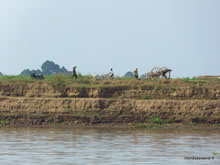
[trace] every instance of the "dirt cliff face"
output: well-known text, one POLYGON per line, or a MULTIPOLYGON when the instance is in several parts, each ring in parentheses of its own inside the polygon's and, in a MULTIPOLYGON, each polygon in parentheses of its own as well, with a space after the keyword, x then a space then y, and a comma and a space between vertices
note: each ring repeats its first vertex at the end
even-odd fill
POLYGON ((179 100, 186 99, 209 99, 220 100, 220 85, 215 87, 211 86, 207 86, 203 87, 187 84, 181 86, 170 84, 163 84, 163 83, 155 85, 150 84, 142 85, 136 85, 130 86, 126 85, 122 86, 113 86, 93 87, 83 86, 79 87, 75 86, 71 87, 63 86, 54 86, 48 83, 42 82, 38 82, 34 83, 27 84, 23 83, 15 84, 11 83, 9 84, 5 83, 0 85, 0 96, 4 96, 27 97, 42 97, 65 98, 122 98, 145 99, 181 99, 179 100))
POLYGON ((117 124, 126 123, 151 123, 149 122, 161 123, 165 122, 170 123, 204 123, 219 124, 220 120, 220 87, 219 83, 214 82, 209 82, 205 85, 190 83, 178 82, 178 80, 161 80, 156 85, 152 84, 140 84, 140 82, 134 83, 130 85, 100 86, 72 86, 62 85, 56 86, 50 83, 43 81, 38 81, 30 83, 11 83, 0 82, 0 125, 43 125, 61 123, 71 125, 82 123, 92 124, 107 123, 113 123, 117 124))

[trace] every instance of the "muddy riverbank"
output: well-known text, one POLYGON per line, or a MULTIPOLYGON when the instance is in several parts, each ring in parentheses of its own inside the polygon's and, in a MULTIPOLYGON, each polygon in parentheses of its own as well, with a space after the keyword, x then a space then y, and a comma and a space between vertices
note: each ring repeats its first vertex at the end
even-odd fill
POLYGON ((13 97, 2 97, 0 107, 1 111, 0 121, 2 124, 17 125, 33 125, 62 124, 66 125, 83 124, 126 124, 130 123, 134 124, 141 123, 154 123, 158 124, 165 123, 170 124, 175 123, 218 124, 220 123, 219 114, 220 102, 215 100, 149 100, 119 99, 105 99, 97 98, 99 99, 79 98, 35 98, 13 97))

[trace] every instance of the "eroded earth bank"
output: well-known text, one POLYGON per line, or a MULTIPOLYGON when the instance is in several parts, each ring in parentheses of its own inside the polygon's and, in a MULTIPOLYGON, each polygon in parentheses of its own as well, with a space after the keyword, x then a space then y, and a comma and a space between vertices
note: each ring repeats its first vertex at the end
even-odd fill
POLYGON ((38 81, 21 81, 9 80, 0 82, 0 126, 50 126, 59 125, 63 126, 92 125, 110 125, 119 126, 121 125, 146 127, 153 124, 159 126, 164 125, 193 124, 214 125, 219 129, 220 117, 220 80, 204 80, 186 81, 177 79, 175 80, 121 80, 92 82, 83 80, 75 82, 72 80, 67 82, 59 80, 55 82, 46 80, 38 81))

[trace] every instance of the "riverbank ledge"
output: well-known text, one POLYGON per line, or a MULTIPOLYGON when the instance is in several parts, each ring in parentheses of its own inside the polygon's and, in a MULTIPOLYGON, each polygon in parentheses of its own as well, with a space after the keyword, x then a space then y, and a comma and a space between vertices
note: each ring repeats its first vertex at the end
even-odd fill
POLYGON ((198 124, 219 126, 220 122, 220 81, 216 80, 212 81, 196 81, 166 80, 155 80, 149 81, 143 80, 139 81, 129 80, 115 80, 114 82, 108 81, 88 84, 78 83, 73 84, 69 83, 55 84, 46 80, 41 81, 17 81, 13 83, 13 81, 0 81, 0 126, 32 126, 65 125, 69 126, 80 125, 121 125, 132 126, 139 125, 144 127, 148 124, 156 124, 161 125, 168 124, 198 124))

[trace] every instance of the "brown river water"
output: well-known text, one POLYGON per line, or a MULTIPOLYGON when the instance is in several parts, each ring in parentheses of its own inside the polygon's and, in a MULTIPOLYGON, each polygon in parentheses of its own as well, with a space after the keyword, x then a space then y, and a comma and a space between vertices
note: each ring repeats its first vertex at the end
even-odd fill
POLYGON ((23 164, 27 165, 32 164, 83 164, 81 165, 90 164, 123 164, 127 165, 132 164, 220 164, 220 132, 216 130, 157 130, 137 129, 93 128, 0 128, 0 164, 23 164))

